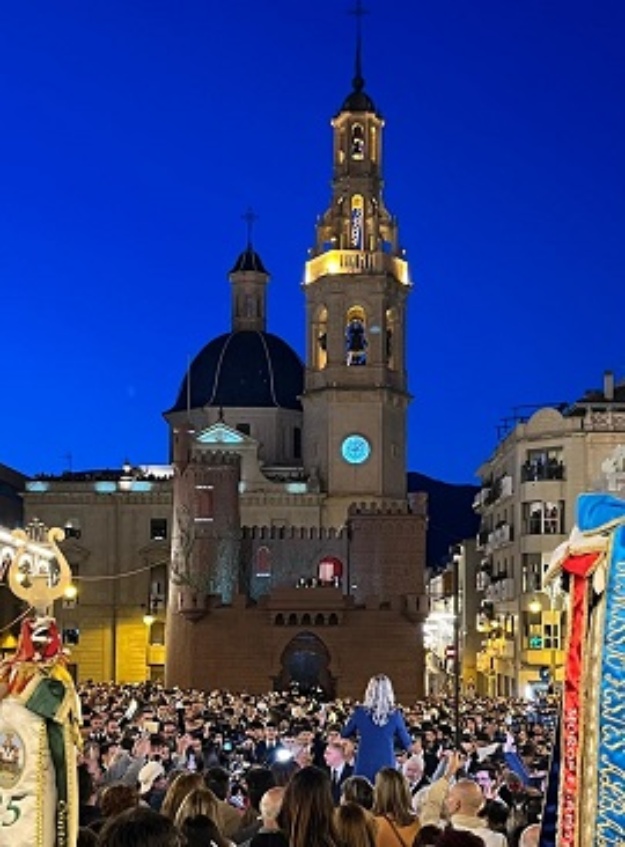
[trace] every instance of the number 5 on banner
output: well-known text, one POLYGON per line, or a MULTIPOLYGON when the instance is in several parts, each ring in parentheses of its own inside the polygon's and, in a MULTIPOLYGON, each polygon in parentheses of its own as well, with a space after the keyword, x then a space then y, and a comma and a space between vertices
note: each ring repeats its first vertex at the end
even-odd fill
POLYGON ((21 816, 21 810, 19 804, 26 796, 25 794, 17 795, 4 795, 0 794, 0 828, 8 828, 12 826, 18 821, 21 816))

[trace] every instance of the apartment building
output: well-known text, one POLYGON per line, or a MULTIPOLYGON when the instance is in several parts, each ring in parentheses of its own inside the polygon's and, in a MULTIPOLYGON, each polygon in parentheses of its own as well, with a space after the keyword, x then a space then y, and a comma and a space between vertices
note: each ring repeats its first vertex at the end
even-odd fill
POLYGON ((549 593, 543 590, 542 579, 553 550, 567 537, 575 523, 575 505, 579 493, 606 489, 616 493, 625 491, 625 382, 616 385, 613 373, 605 372, 601 389, 587 391, 580 399, 570 404, 539 408, 527 416, 517 416, 502 434, 493 454, 477 471, 482 484, 473 504, 481 519, 477 547, 481 557, 475 584, 479 602, 477 626, 482 637, 477 659, 477 691, 483 694, 508 696, 536 694, 561 680, 566 619, 565 599, 557 587, 549 593))

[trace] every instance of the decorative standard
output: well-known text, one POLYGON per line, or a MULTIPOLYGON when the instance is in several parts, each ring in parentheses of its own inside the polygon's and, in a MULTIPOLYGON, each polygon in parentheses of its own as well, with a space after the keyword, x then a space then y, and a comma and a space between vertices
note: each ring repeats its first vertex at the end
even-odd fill
POLYGON ((76 774, 76 753, 80 738, 78 728, 80 708, 73 681, 66 667, 66 658, 55 619, 50 614, 53 602, 71 589, 71 570, 57 543, 64 539, 64 531, 58 528, 48 529, 40 522, 32 522, 25 531, 0 532, 3 558, 10 559, 6 580, 12 592, 30 606, 23 617, 16 654, 0 664, 0 828, 13 847, 73 847, 76 843, 78 823, 78 804, 76 774))

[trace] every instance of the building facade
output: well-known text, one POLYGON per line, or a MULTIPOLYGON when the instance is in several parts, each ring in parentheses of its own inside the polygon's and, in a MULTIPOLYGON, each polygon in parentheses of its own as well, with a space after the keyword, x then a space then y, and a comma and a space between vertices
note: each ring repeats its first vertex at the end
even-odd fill
POLYGON ((516 421, 497 446, 492 456, 478 469, 482 484, 474 504, 482 519, 477 544, 482 557, 475 585, 481 600, 477 623, 483 639, 477 659, 477 684, 481 694, 524 695, 543 690, 562 679, 563 637, 566 610, 558 590, 546 594, 542 589, 542 579, 553 549, 567 538, 575 523, 575 506, 579 493, 606 489, 617 493, 625 491, 625 385, 615 385, 613 374, 607 372, 601 390, 590 391, 574 403, 539 409, 526 419, 516 421))
MULTIPOLYGON (((23 502, 22 495, 24 491, 27 479, 24 475, 5 465, 0 464, 0 528, 4 527, 6 531, 23 526, 23 502)), ((11 624, 20 614, 21 610, 19 601, 10 592, 3 579, 9 560, 8 554, 0 539, 0 658, 13 650, 16 644, 14 630, 11 624)))
POLYGON ((229 331, 209 341, 188 367, 173 406, 164 414, 170 430, 171 464, 162 467, 128 466, 113 472, 95 471, 31 480, 24 496, 26 522, 35 518, 67 530, 63 549, 75 573, 79 594, 62 602, 56 610, 78 679, 133 681, 161 677, 168 686, 243 689, 258 692, 295 683, 303 687, 321 686, 328 694, 361 696, 370 674, 384 672, 393 677, 398 695, 406 700, 423 694, 424 666, 422 638, 427 497, 407 491, 406 445, 409 396, 405 358, 407 298, 411 289, 407 262, 399 241, 396 221, 386 209, 382 189, 382 117, 365 89, 358 57, 353 87, 333 120, 332 194, 305 267, 303 325, 306 341, 305 362, 277 335, 268 331, 266 291, 270 276, 250 240, 230 271, 231 323, 229 331))
POLYGON ((480 601, 476 588, 477 574, 481 566, 481 556, 477 553, 476 538, 470 538, 451 547, 444 567, 430 574, 427 584, 428 613, 424 626, 424 636, 426 677, 425 682, 426 692, 433 696, 453 694, 457 688, 465 696, 472 696, 477 691, 477 659, 481 644, 481 637, 476 625, 480 601))

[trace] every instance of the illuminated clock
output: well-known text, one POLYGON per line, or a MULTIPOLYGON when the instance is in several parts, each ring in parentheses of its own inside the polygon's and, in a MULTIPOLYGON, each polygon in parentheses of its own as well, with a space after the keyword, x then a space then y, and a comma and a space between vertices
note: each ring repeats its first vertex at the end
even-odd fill
POLYGON ((351 434, 342 441, 341 448, 341 454, 343 459, 350 464, 362 464, 368 459, 371 453, 371 446, 369 441, 364 436, 357 434, 351 434))

